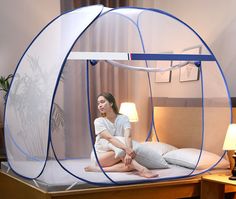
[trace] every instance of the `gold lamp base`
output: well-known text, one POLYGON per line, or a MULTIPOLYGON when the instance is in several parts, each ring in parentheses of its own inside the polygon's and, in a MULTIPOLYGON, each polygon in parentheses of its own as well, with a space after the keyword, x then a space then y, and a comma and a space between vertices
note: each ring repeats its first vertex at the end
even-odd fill
POLYGON ((229 179, 232 180, 236 180, 236 176, 230 176, 229 179))

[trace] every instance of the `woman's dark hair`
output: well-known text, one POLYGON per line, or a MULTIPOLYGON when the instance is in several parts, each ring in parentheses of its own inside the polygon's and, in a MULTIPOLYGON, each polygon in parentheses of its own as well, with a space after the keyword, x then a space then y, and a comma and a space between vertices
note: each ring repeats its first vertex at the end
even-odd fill
POLYGON ((108 102, 112 104, 112 108, 115 114, 119 114, 118 106, 117 105, 116 101, 114 97, 111 93, 107 92, 103 92, 101 93, 97 96, 97 100, 100 96, 103 96, 107 101, 108 99, 108 102))

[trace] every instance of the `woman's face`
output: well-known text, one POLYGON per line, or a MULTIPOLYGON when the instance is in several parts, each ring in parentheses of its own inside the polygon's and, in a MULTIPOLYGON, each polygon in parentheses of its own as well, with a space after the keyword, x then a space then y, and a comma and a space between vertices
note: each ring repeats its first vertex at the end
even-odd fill
POLYGON ((105 97, 101 96, 99 96, 97 101, 98 105, 98 110, 101 111, 99 112, 103 114, 108 112, 112 110, 112 104, 110 103, 109 102, 105 97))

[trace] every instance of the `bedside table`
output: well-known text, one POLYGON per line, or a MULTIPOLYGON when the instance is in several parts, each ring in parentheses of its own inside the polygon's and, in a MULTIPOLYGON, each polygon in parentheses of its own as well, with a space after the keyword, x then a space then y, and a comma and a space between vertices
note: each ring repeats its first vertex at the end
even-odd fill
POLYGON ((232 192, 236 192, 236 179, 235 181, 231 180, 228 179, 230 175, 222 174, 214 174, 210 175, 207 175, 202 177, 201 182, 201 199, 223 199, 224 197, 224 193, 232 192))
POLYGON ((0 125, 0 164, 2 161, 6 161, 7 160, 6 155, 5 147, 4 140, 3 128, 3 124, 1 122, 0 125))

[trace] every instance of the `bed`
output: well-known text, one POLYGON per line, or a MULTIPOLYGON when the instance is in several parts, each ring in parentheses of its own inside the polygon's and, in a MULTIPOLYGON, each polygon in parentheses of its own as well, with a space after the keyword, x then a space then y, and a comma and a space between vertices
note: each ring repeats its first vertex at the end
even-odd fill
MULTIPOLYGON (((74 177, 67 172, 63 170, 56 160, 49 160, 46 166, 44 171, 40 177, 34 180, 25 181, 45 191, 59 191, 81 189, 86 188, 97 187, 96 185, 92 185, 82 181, 75 177, 74 177)), ((85 175, 91 182, 103 183, 107 183, 106 187, 109 186, 110 180, 104 177, 104 175, 100 172, 85 172, 84 169, 85 166, 89 165, 90 159, 79 159, 74 160, 64 160, 60 163, 65 166, 71 172, 75 175, 85 179, 85 175)), ((173 179, 176 175, 184 177, 191 173, 193 170, 188 168, 176 165, 169 164, 169 168, 165 169, 154 169, 153 171, 158 173, 159 177, 151 179, 154 181, 158 180, 162 181, 166 181, 168 179, 173 179)), ((107 172, 107 175, 119 185, 126 185, 136 183, 143 183, 148 182, 148 179, 139 176, 134 174, 134 172, 107 172)), ((17 177, 11 170, 7 162, 2 162, 1 167, 2 172, 12 175, 17 177)), ((25 170, 31 170, 32 167, 37 167, 37 162, 33 162, 27 161, 27 164, 22 164, 25 170)), ((217 169, 213 170, 212 169, 211 173, 225 173, 229 170, 223 169, 217 169)), ((211 172, 206 172, 209 174, 211 172)))
MULTIPOLYGON (((107 173, 110 177, 118 182, 128 182, 127 179, 131 182, 135 181, 140 183, 129 185, 110 186, 100 187, 87 184, 70 175, 61 168, 55 160, 48 160, 44 173, 36 180, 29 180, 20 177, 12 172, 7 162, 2 162, 1 166, 0 179, 1 195, 4 198, 14 198, 18 199, 25 198, 83 198, 106 198, 110 197, 115 198, 145 198, 181 198, 196 197, 200 196, 201 186, 201 175, 179 179, 160 180, 162 181, 145 183, 142 178, 129 172, 123 173, 107 173)), ((72 172, 80 174, 80 176, 87 175, 91 175, 91 180, 99 181, 99 173, 92 173, 88 174, 83 171, 83 168, 89 163, 89 159, 83 159, 77 160, 73 159, 60 162, 65 166, 69 165, 72 172)), ((170 165, 170 169, 161 169, 157 170, 160 176, 171 177, 175 172, 185 175, 193 170, 183 167, 174 165, 170 165)), ((207 175, 217 173, 226 174, 230 173, 230 169, 214 169, 206 173, 207 175)), ((226 186, 225 192, 236 192, 236 188, 232 186, 226 186)), ((38 166, 33 162, 28 161, 25 170, 29 170, 33 166, 38 166)))
POLYGON ((31 185, 21 180, 17 177, 4 173, 1 170, 0 177, 1 195, 5 198, 15 198, 19 199, 28 198, 48 199, 55 198, 85 198, 109 198, 111 197, 115 199, 118 198, 152 198, 156 197, 157 198, 183 198, 188 197, 199 196, 200 192, 200 178, 189 179, 168 181, 168 182, 142 184, 130 185, 118 186, 104 187, 72 190, 66 191, 48 192, 31 185), (11 189, 14 188, 14 191, 11 189))
MULTIPOLYGON (((46 191, 55 191, 69 189, 85 188, 92 187, 97 187, 94 185, 90 185, 72 176, 61 168, 57 162, 58 161, 48 161, 46 168, 42 175, 36 180, 32 183, 46 191)), ((94 182, 98 182, 109 183, 111 180, 104 178, 101 172, 97 173, 91 172, 84 172, 84 167, 89 164, 89 159, 84 159, 82 160, 67 160, 62 162, 63 165, 70 165, 70 171, 75 174, 83 178, 86 175, 88 179, 94 182)), ((119 184, 128 184, 134 182, 145 182, 146 179, 137 175, 132 174, 132 172, 108 172, 107 175, 119 184)), ((164 177, 168 178, 172 177, 174 173, 182 174, 183 176, 192 171, 190 169, 179 166, 172 165, 167 169, 159 169, 153 170, 158 172, 160 177, 164 177)), ((2 162, 2 171, 9 174, 14 175, 9 169, 7 162, 2 162)), ((31 170, 29 169, 35 166, 35 162, 27 162, 28 166, 24 168, 27 170, 31 170)))
MULTIPOLYGON (((82 198, 84 199, 88 198, 92 199, 99 198, 109 198, 111 197, 115 199, 122 198, 133 198, 137 199, 142 198, 181 198, 198 197, 200 196, 201 182, 201 178, 200 176, 192 178, 181 179, 175 180, 170 180, 161 182, 140 184, 130 185, 114 186, 102 187, 84 188, 65 191, 46 191, 30 184, 24 181, 18 177, 5 173, 1 170, 0 177, 1 197, 6 198, 14 198, 19 199, 28 198, 47 199, 56 198, 61 199, 65 198, 69 199, 76 198, 82 198)), ((236 192, 236 188, 232 186, 228 186, 224 189, 226 193, 231 192, 236 192)))
MULTIPOLYGON (((61 168, 56 166, 56 161, 48 161, 46 171, 37 181, 27 180, 15 175, 8 167, 7 163, 2 163, 2 168, 0 174, 1 197, 6 198, 14 198, 18 199, 25 198, 62 198, 106 198, 110 197, 115 198, 155 198, 179 198, 198 197, 200 196, 201 182, 201 175, 180 179, 176 179, 165 181, 152 182, 144 183, 142 178, 140 183, 132 185, 106 186, 105 187, 89 186, 86 184, 67 174, 61 174, 61 168), (55 178, 46 179, 49 175, 55 178), (50 165, 54 165, 52 170, 50 165)), ((119 182, 123 182, 123 177, 128 176, 130 182, 135 181, 139 182, 140 178, 135 175, 130 175, 130 173, 124 173, 123 176, 118 173, 111 173, 112 178, 117 178, 119 182)), ((171 169, 185 174, 191 171, 189 169, 172 165, 171 169)), ((222 169, 220 170, 212 170, 206 173, 209 174, 221 172, 228 175, 231 171, 222 169)), ((171 174, 169 169, 163 169, 158 171, 160 175, 166 175, 171 178, 171 174)), ((236 188, 229 185, 225 189, 225 193, 232 192, 236 192, 236 188)), ((88 164, 88 159, 78 160, 83 161, 82 166, 88 164)), ((78 172, 83 170, 75 166, 75 168, 78 172)), ((98 180, 98 174, 94 177, 98 180)), ((77 160, 66 160, 76 162, 77 160)))

